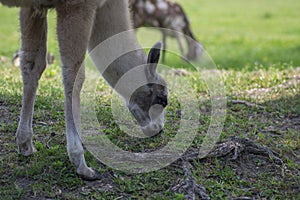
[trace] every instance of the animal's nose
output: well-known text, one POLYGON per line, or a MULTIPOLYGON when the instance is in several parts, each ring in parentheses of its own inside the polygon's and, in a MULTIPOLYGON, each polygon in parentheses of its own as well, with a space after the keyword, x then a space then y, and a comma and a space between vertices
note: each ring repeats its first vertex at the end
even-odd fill
POLYGON ((142 130, 145 135, 149 137, 152 137, 163 132, 163 130, 164 126, 162 124, 158 125, 160 124, 151 124, 151 125, 144 127, 142 127, 142 130))

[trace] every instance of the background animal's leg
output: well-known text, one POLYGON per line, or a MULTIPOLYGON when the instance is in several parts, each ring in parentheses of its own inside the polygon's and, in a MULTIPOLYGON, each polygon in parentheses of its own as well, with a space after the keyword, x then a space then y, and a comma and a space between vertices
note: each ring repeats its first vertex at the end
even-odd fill
POLYGON ((195 60, 196 56, 196 50, 195 41, 191 40, 193 39, 188 38, 186 39, 188 46, 187 59, 190 60, 195 60))
POLYGON ((167 36, 165 32, 163 30, 162 32, 163 43, 162 56, 162 63, 165 63, 165 55, 167 47, 166 42, 166 38, 167 36))
POLYGON ((96 5, 91 5, 93 4, 83 2, 75 5, 64 5, 58 8, 57 9, 57 31, 59 43, 63 72, 63 79, 65 94, 65 112, 66 128, 67 148, 70 161, 75 165, 77 172, 82 178, 90 180, 99 179, 100 177, 96 171, 88 167, 85 160, 83 147, 80 136, 80 92, 84 79, 84 68, 82 67, 91 30, 93 24, 95 9, 96 5))
POLYGON ((20 118, 20 120, 16 134, 16 141, 18 148, 19 153, 23 155, 27 156, 36 151, 32 143, 32 137, 33 133, 32 128, 32 120, 33 116, 34 106, 36 91, 38 86, 38 82, 46 66, 46 47, 47 29, 46 10, 39 10, 32 8, 22 8, 20 15, 20 21, 22 37, 21 58, 21 67, 23 82, 23 91, 22 108, 20 118))
POLYGON ((203 54, 204 49, 201 43, 197 41, 195 40, 197 39, 192 39, 188 38, 186 39, 188 46, 188 51, 187 56, 188 60, 190 60, 195 61, 200 59, 202 54, 203 54))
POLYGON ((182 56, 185 56, 184 51, 183 45, 182 42, 182 36, 179 34, 177 34, 176 37, 179 47, 180 51, 182 56))

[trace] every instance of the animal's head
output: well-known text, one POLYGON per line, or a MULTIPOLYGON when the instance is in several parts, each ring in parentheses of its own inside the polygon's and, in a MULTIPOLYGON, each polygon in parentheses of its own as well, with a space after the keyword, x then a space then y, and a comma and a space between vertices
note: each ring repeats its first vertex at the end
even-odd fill
POLYGON ((149 136, 153 136, 159 133, 163 130, 164 126, 164 110, 168 103, 168 91, 165 80, 159 75, 157 71, 157 67, 160 56, 161 47, 161 43, 156 43, 150 51, 148 56, 147 63, 145 70, 147 81, 149 83, 142 86, 136 90, 134 92, 131 96, 129 102, 128 107, 130 111, 133 115, 145 135, 149 136))

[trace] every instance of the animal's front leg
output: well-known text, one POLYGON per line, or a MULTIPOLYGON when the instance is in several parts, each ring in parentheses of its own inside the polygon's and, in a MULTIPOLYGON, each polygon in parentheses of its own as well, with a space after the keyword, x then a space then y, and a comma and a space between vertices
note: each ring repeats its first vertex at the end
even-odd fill
POLYGON ((184 56, 184 50, 182 42, 182 35, 179 34, 181 33, 177 33, 176 37, 179 47, 181 55, 184 56))
POLYGON ((23 83, 23 87, 22 108, 20 118, 20 120, 16 134, 16 141, 18 148, 19 153, 23 155, 28 156, 36 151, 32 143, 32 137, 33 133, 32 128, 32 122, 36 92, 38 85, 38 81, 46 66, 46 45, 47 31, 46 10, 39 10, 32 8, 21 8, 20 19, 22 37, 21 58, 21 67, 23 83))
POLYGON ((65 93, 65 112, 66 128, 67 148, 70 161, 75 165, 78 174, 84 179, 93 180, 101 178, 95 170, 87 166, 84 155, 84 150, 81 142, 80 133, 80 92, 84 79, 84 68, 82 66, 93 22, 95 11, 95 6, 84 2, 76 5, 64 5, 58 8, 57 9, 58 18, 57 27, 57 31, 60 49, 61 59, 63 66, 63 78, 65 93))

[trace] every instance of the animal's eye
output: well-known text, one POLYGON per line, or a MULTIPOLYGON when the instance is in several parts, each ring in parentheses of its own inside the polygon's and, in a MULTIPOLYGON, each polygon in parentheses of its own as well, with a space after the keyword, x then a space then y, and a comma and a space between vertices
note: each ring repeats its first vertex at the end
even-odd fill
POLYGON ((168 101, 167 98, 162 98, 161 100, 161 104, 164 108, 165 107, 168 105, 168 101))
POLYGON ((166 107, 168 105, 168 101, 166 97, 162 96, 157 96, 156 99, 151 103, 154 104, 158 104, 164 106, 162 107, 166 107))

